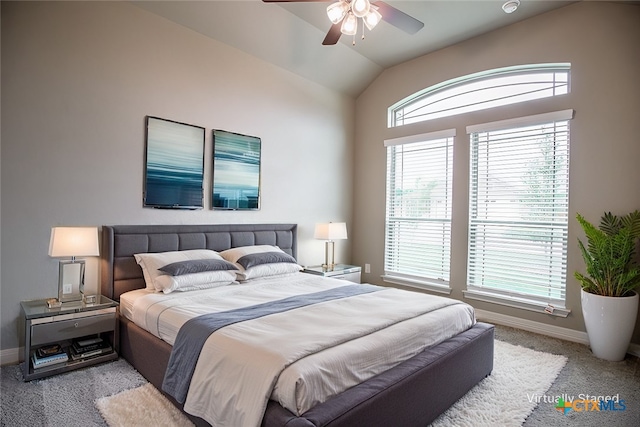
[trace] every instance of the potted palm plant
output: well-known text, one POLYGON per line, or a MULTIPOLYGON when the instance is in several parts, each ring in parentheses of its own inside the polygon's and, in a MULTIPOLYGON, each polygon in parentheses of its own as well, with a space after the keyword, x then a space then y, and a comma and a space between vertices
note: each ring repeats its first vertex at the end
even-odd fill
POLYGON ((637 241, 640 236, 640 211, 637 210, 621 217, 606 212, 601 218, 600 226, 596 227, 578 213, 577 218, 585 233, 587 240, 586 246, 578 239, 579 247, 586 266, 586 275, 575 271, 575 277, 581 285, 581 299, 583 315, 591 348, 595 356, 609 361, 619 361, 624 359, 634 330, 638 309, 639 296, 636 290, 640 284, 640 268, 635 257, 637 241))

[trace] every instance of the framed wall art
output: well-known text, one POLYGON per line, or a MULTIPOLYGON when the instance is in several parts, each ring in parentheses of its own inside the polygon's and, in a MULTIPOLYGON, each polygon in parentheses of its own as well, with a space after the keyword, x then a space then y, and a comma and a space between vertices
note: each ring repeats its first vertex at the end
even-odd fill
POLYGON ((176 209, 203 209, 204 148, 205 142, 205 128, 150 116, 146 117, 146 146, 143 203, 144 207, 176 209))
POLYGON ((261 150, 261 138, 239 134, 222 130, 213 130, 213 161, 212 194, 212 208, 224 210, 258 210, 260 206, 260 172, 261 150))

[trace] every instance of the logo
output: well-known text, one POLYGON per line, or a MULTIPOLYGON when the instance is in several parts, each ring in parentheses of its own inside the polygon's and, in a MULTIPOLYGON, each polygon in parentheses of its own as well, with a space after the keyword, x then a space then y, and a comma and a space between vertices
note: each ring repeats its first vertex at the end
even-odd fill
POLYGON ((572 409, 571 404, 571 402, 565 402, 563 398, 559 398, 557 404, 555 408, 560 411, 565 415, 572 409))
POLYGON ((581 412, 619 411, 625 411, 626 409, 625 401, 619 398, 619 395, 613 396, 599 396, 579 395, 579 399, 565 399, 561 397, 558 398, 555 408, 566 416, 570 411, 581 412))

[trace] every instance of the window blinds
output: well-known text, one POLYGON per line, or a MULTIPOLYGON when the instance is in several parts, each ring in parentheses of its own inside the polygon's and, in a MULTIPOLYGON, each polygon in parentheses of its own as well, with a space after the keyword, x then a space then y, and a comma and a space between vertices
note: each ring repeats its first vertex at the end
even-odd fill
POLYGON ((564 307, 566 276, 568 220, 569 158, 569 120, 573 114, 573 109, 536 116, 468 127, 471 145, 468 265, 467 275, 468 289, 488 291, 507 297, 524 298, 564 307))
POLYGON ((413 281, 427 280, 439 284, 447 285, 449 280, 451 221, 453 142, 456 130, 449 130, 426 134, 384 141, 387 148, 386 213, 385 244, 385 276, 407 279, 413 281))

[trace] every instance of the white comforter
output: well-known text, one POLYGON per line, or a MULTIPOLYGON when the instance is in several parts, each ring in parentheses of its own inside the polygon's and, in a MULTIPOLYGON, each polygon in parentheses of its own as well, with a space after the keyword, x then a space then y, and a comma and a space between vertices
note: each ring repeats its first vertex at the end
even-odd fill
MULTIPOLYGON (((389 288, 381 291, 328 302, 227 326, 211 335, 201 353, 185 403, 185 410, 218 426, 259 426, 268 398, 274 399, 294 413, 301 414, 318 403, 402 362, 429 346, 434 345, 471 327, 475 321, 472 307, 455 300, 389 288)), ((155 335, 172 344, 180 327, 190 318, 209 312, 229 310, 345 285, 352 283, 299 273, 285 278, 259 280, 251 284, 234 285, 205 291, 174 293, 167 295, 137 291, 121 298, 122 311, 137 324, 155 335)))

